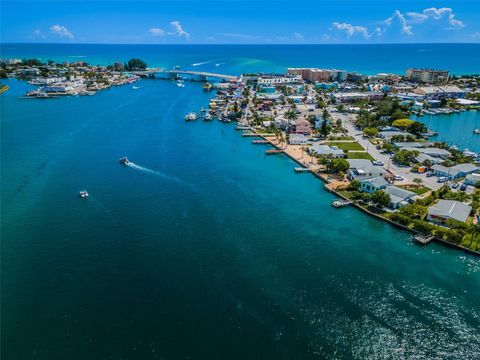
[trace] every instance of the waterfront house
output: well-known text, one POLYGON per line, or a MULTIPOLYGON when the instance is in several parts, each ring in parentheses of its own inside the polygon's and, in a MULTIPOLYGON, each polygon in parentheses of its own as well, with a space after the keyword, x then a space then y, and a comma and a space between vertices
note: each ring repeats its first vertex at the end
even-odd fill
POLYGON ((293 133, 289 135, 289 144, 294 145, 302 145, 307 143, 307 139, 305 135, 293 133))
POLYGON ((309 122, 307 120, 301 119, 299 119, 295 121, 293 125, 293 132, 302 134, 306 134, 306 135, 310 134, 311 130, 311 126, 309 122))
POLYGON ((440 164, 445 161, 442 158, 434 157, 431 156, 426 154, 420 153, 415 159, 418 163, 422 164, 423 162, 428 161, 433 165, 434 164, 440 164))
POLYGON ((376 176, 378 177, 369 178, 365 179, 360 182, 361 186, 360 187, 360 191, 364 192, 371 193, 385 189, 389 184, 382 176, 376 176))
POLYGON ((469 174, 465 177, 464 184, 476 186, 476 185, 480 184, 480 174, 478 173, 471 173, 473 174, 469 174))
POLYGON ((464 177, 470 174, 476 173, 480 170, 475 164, 459 164, 451 167, 447 167, 442 165, 437 164, 432 166, 431 169, 434 173, 434 175, 439 176, 446 177, 452 180, 464 177))
POLYGON ((428 210, 427 220, 439 224, 445 224, 449 219, 453 219, 465 223, 472 209, 471 206, 461 202, 453 200, 439 200, 438 203, 429 207, 428 210))
POLYGON ((380 131, 377 136, 380 138, 382 138, 388 141, 393 137, 396 136, 412 136, 410 133, 402 131, 380 131))
POLYGON ((413 192, 393 185, 388 185, 383 191, 390 196, 390 203, 388 207, 392 209, 397 209, 401 207, 409 204, 417 195, 417 194, 413 192))
POLYGON ((426 99, 432 99, 437 100, 443 98, 463 98, 465 94, 464 90, 463 90, 456 86, 449 85, 447 86, 429 86, 419 87, 414 90, 414 94, 415 93, 422 96, 426 99))
POLYGON ((403 149, 410 151, 417 151, 421 154, 423 154, 427 155, 431 157, 442 159, 444 160, 449 158, 452 154, 450 152, 444 149, 431 147, 409 147, 403 147, 403 149))
POLYGON ((362 180, 374 177, 379 177, 377 176, 384 177, 385 175, 385 169, 381 166, 374 166, 370 160, 364 159, 348 159, 350 167, 347 173, 350 180, 355 180, 362 181, 362 180))
POLYGON ((354 102, 360 100, 381 100, 384 96, 384 92, 375 92, 372 91, 368 92, 337 92, 331 94, 331 98, 334 103, 343 103, 354 102))
POLYGON ((344 151, 335 146, 334 146, 314 144, 309 148, 308 153, 313 154, 335 158, 342 158, 346 157, 344 151))

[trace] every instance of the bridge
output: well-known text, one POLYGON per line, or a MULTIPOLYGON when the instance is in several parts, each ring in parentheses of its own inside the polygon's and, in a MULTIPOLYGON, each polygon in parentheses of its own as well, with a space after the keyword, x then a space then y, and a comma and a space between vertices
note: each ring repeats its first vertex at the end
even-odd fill
POLYGON ((238 76, 229 75, 207 72, 187 70, 174 69, 172 70, 150 69, 145 71, 139 72, 134 72, 136 75, 148 77, 162 78, 162 75, 164 75, 166 79, 170 79, 174 80, 179 79, 181 75, 191 76, 193 81, 201 81, 205 82, 208 81, 208 78, 214 78, 223 80, 234 81, 238 80, 238 76))

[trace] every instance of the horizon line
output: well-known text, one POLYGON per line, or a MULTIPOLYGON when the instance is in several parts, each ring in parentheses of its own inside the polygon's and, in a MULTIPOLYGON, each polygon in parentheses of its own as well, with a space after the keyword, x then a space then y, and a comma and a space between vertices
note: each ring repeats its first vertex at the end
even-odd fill
POLYGON ((334 45, 338 46, 351 45, 365 45, 369 46, 374 45, 433 45, 437 44, 450 45, 464 44, 475 45, 480 45, 480 42, 417 42, 419 43, 401 42, 367 43, 199 43, 187 44, 183 43, 169 44, 147 43, 107 43, 85 42, 6 42, 0 41, 0 45, 18 44, 39 45, 129 45, 138 46, 142 45, 163 46, 300 46, 323 45, 334 45))

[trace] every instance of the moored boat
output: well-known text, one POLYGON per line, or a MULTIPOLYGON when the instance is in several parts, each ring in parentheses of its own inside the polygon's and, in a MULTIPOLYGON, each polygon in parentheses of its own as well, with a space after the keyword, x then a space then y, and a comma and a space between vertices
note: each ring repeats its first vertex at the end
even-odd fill
POLYGON ((192 121, 197 120, 198 116, 195 112, 192 112, 188 113, 185 117, 185 121, 192 121))
POLYGON ((89 195, 87 191, 86 190, 82 190, 79 192, 79 196, 82 198, 88 198, 89 195))

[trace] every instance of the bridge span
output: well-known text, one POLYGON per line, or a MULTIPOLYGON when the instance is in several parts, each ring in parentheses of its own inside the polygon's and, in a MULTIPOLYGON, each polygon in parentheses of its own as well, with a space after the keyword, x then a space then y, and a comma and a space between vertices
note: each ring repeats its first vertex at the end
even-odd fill
POLYGON ((214 78, 231 81, 235 81, 239 79, 238 76, 222 74, 208 72, 188 70, 172 69, 174 70, 152 69, 147 69, 149 70, 138 72, 134 72, 136 75, 148 77, 159 77, 161 78, 163 74, 167 79, 178 79, 180 75, 192 76, 193 80, 200 81, 206 81, 210 78, 214 78))

